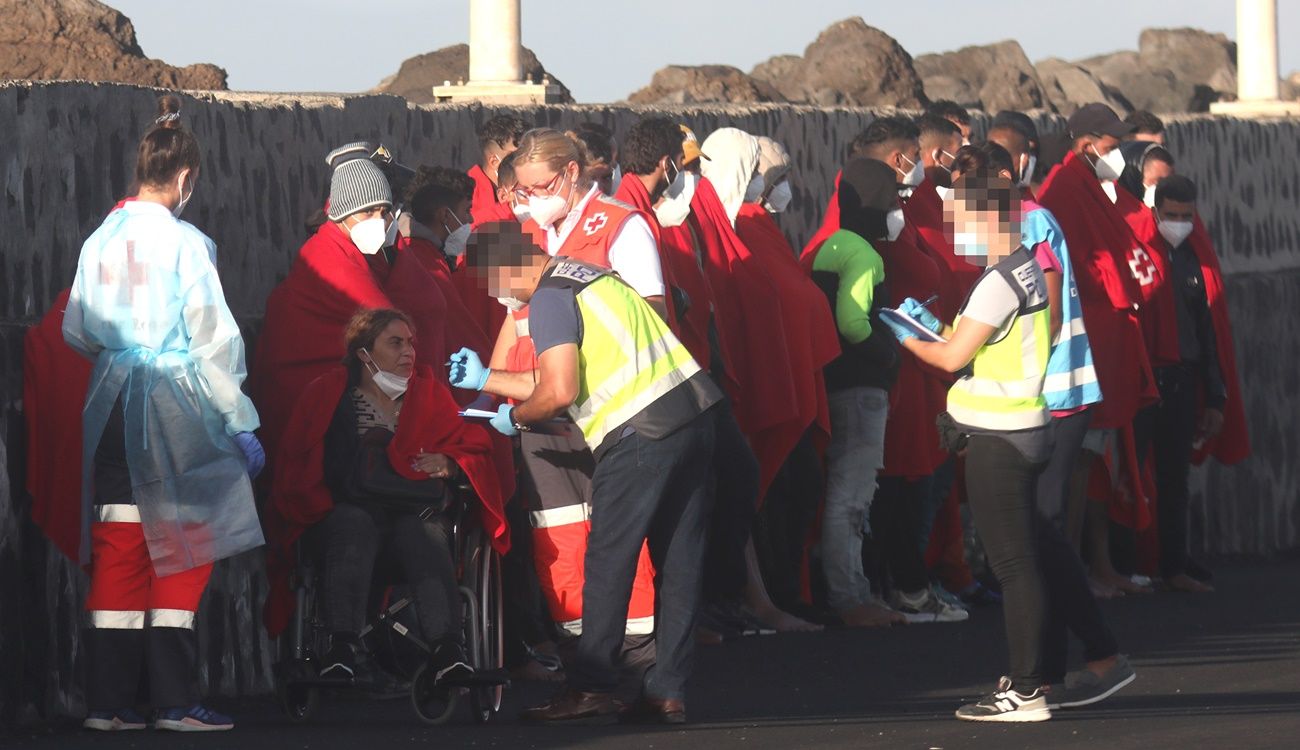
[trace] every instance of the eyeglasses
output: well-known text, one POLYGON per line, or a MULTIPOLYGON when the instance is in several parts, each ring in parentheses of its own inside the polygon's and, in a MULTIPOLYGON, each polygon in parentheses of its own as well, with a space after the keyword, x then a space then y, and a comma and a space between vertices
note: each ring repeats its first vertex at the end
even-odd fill
POLYGON ((552 179, 543 185, 526 188, 516 186, 514 192, 517 200, 526 202, 532 197, 548 197, 554 195, 558 190, 558 184, 560 180, 564 175, 564 172, 559 172, 552 179))

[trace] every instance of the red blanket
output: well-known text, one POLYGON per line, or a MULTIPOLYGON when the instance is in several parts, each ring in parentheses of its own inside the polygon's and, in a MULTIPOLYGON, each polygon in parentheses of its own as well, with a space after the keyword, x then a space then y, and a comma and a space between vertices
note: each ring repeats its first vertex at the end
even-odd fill
POLYGON ((288 276, 273 290, 267 301, 264 324, 253 360, 249 390, 260 414, 262 427, 259 434, 269 456, 278 456, 278 441, 285 430, 297 396, 316 378, 338 366, 345 353, 343 335, 346 324, 359 309, 393 307, 366 259, 344 233, 332 222, 326 222, 303 246, 288 276))
POLYGON ((797 388, 785 335, 785 318, 776 285, 737 236, 712 184, 702 178, 692 200, 692 213, 703 247, 703 268, 715 303, 715 322, 722 345, 729 376, 728 389, 740 428, 747 435, 760 465, 760 494, 761 498, 790 453, 782 446, 795 444, 811 422, 801 422, 797 388))
MULTIPOLYGON (((1239 463, 1251 453, 1236 360, 1234 342, 1220 263, 1208 233, 1198 215, 1187 244, 1195 254, 1203 277, 1214 329, 1220 370, 1227 390, 1227 400, 1224 407, 1224 424, 1220 434, 1196 451, 1194 459, 1199 465, 1209 455, 1226 465, 1239 463)), ((1144 285, 1144 291, 1149 290, 1145 308, 1150 334, 1172 343, 1173 352, 1164 356, 1169 364, 1178 362, 1178 336, 1174 292, 1170 283, 1144 285)), ((1129 212, 1126 217, 1138 238, 1149 251, 1154 261, 1153 265, 1161 280, 1166 277, 1170 264, 1168 243, 1159 233, 1157 221, 1151 211, 1139 203, 1142 210, 1129 212)))
POLYGON ((24 341, 23 381, 23 407, 28 443, 26 488, 32 499, 31 518, 56 547, 73 562, 81 561, 82 503, 81 493, 82 411, 93 365, 65 344, 61 329, 71 289, 62 291, 39 324, 28 331, 24 341))
POLYGON ((1039 202, 1056 216, 1067 238, 1078 291, 1104 401, 1094 407, 1093 427, 1116 428, 1130 425, 1139 407, 1158 398, 1149 361, 1133 306, 1141 303, 1141 291, 1127 264, 1129 255, 1138 245, 1122 215, 1103 192, 1092 168, 1073 152, 1050 173, 1040 192, 1039 202))
MULTIPOLYGON (((834 182, 834 188, 829 200, 822 223, 818 230, 806 245, 800 254, 801 261, 809 257, 833 234, 840 229, 840 215, 838 203, 838 193, 842 172, 837 172, 834 182)), ((810 271, 811 267, 811 260, 803 263, 804 267, 810 271)))
MULTIPOLYGON (((495 336, 495 331, 491 333, 484 331, 464 303, 456 286, 447 259, 440 249, 427 239, 418 238, 400 238, 397 245, 400 251, 418 259, 445 301, 446 309, 443 325, 443 335, 446 353, 453 353, 462 348, 469 348, 484 355, 491 350, 489 335, 495 336)), ((445 356, 430 365, 437 370, 447 361, 445 356)))
MULTIPOLYGON (((268 545, 268 574, 270 589, 263 620, 271 637, 279 635, 288 624, 294 605, 288 580, 295 561, 294 545, 306 529, 323 519, 333 507, 333 498, 324 478, 325 436, 335 411, 347 388, 347 372, 337 365, 308 384, 293 409, 293 417, 281 441, 272 491, 263 513, 268 545)), ((412 479, 427 478, 409 467, 418 452, 441 453, 453 459, 469 479, 479 499, 478 516, 495 549, 504 555, 511 543, 504 511, 504 500, 492 460, 492 442, 485 428, 461 419, 449 389, 436 378, 430 368, 420 366, 410 381, 398 428, 388 450, 390 463, 397 472, 412 479)))
POLYGON ((475 228, 485 223, 499 221, 516 220, 509 205, 497 202, 496 187, 479 165, 475 165, 469 169, 467 173, 474 181, 474 190, 472 198, 471 211, 472 223, 475 228))
POLYGON ((410 316, 415 325, 415 345, 417 363, 434 368, 443 368, 449 356, 447 333, 449 305, 447 298, 435 279, 416 255, 400 248, 396 249, 392 270, 383 288, 395 307, 410 316))
POLYGON ((1126 190, 1118 188, 1115 206, 1128 224, 1137 243, 1128 255, 1127 264, 1141 294, 1141 303, 1136 312, 1152 367, 1176 365, 1180 360, 1176 312, 1172 290, 1169 283, 1170 269, 1167 247, 1159 233, 1152 210, 1126 190))
POLYGON ((829 410, 822 369, 841 354, 835 320, 822 292, 802 270, 793 250, 777 224, 762 205, 755 203, 742 204, 736 220, 736 233, 776 285, 784 315, 785 333, 799 406, 800 421, 818 424, 824 442, 830 438, 829 410))

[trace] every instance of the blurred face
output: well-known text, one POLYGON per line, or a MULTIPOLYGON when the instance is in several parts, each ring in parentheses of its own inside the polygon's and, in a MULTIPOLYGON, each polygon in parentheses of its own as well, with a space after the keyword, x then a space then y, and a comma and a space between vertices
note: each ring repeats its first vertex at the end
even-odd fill
POLYGON ((1154 159, 1146 159, 1143 165, 1143 186, 1150 186, 1156 185, 1163 179, 1174 174, 1174 169, 1169 163, 1162 160, 1154 159))
MULTIPOLYGON (((1020 244, 1020 227, 1013 222, 1004 221, 998 211, 977 195, 969 195, 959 189, 955 200, 945 202, 945 214, 950 218, 955 252, 967 262, 977 266, 992 265, 1015 250, 1020 244)), ((1008 179, 1006 187, 1010 188, 1011 183, 1008 179)))
MULTIPOLYGON (((409 377, 413 372, 415 360, 414 334, 404 321, 397 320, 390 323, 379 335, 372 346, 357 354, 363 363, 369 363, 381 370, 389 372, 400 377, 409 377)), ((362 377, 373 378, 373 372, 367 366, 362 377)))

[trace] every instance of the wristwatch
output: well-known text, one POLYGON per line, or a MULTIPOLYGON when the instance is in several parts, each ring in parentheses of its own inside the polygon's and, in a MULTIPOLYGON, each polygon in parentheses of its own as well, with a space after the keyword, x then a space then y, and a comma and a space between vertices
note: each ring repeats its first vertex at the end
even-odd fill
POLYGON ((513 428, 520 432, 528 432, 532 429, 527 425, 521 423, 514 419, 515 407, 512 407, 508 413, 513 428))

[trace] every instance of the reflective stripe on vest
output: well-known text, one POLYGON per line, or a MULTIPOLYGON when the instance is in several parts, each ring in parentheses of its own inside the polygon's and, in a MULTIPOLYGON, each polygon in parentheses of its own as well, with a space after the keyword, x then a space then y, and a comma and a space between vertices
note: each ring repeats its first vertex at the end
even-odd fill
POLYGON ((530 337, 529 317, 514 318, 514 325, 515 333, 517 338, 523 338, 530 337))
POLYGON ((948 411, 957 422, 968 426, 996 430, 1017 430, 1045 426, 1051 418, 1042 391, 1051 348, 1050 316, 1040 267, 1023 249, 1012 256, 1019 262, 1008 271, 996 268, 989 273, 1000 273, 1017 293, 1021 301, 1020 308, 1005 327, 977 352, 972 363, 973 373, 957 381, 948 392, 948 411))
POLYGON ((94 520, 101 523, 142 523, 138 505, 132 504, 102 504, 94 506, 94 520))
POLYGON ((582 289, 576 297, 583 324, 583 340, 579 357, 579 395, 569 414, 583 432, 588 446, 596 451, 608 434, 626 423, 657 400, 699 372, 700 368, 663 320, 629 286, 613 277, 604 276, 582 289))

